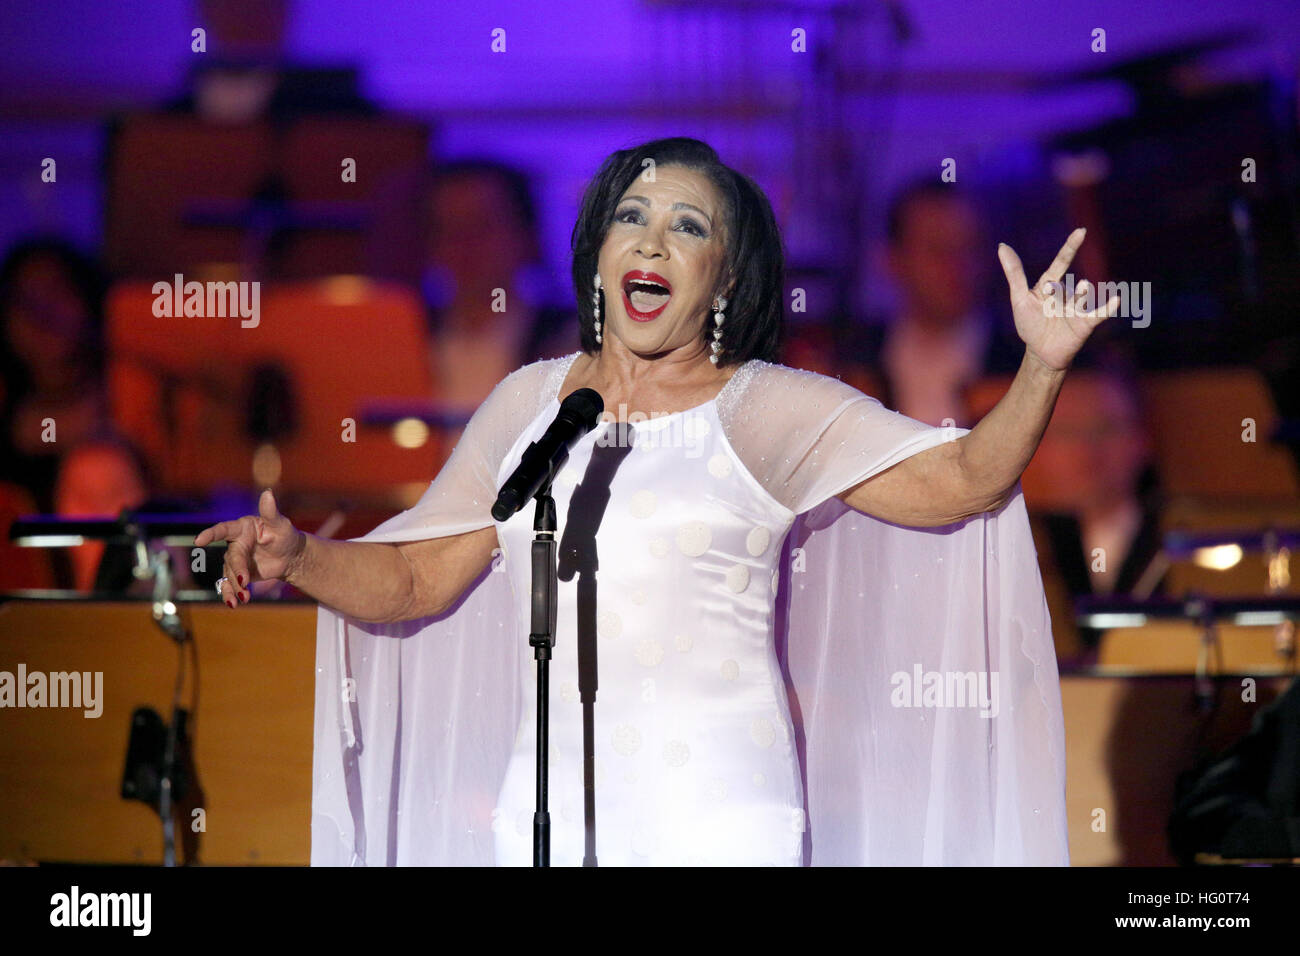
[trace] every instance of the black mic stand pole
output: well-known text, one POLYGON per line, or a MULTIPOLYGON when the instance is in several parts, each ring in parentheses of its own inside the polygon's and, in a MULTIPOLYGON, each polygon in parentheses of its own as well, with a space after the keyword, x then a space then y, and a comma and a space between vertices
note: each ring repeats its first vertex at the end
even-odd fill
POLYGON ((532 545, 531 628, 529 643, 534 649, 537 666, 536 775, 536 806, 533 831, 534 838, 533 863, 534 867, 550 867, 550 822, 548 806, 549 696, 549 666, 555 641, 558 579, 557 574, 556 508, 550 493, 553 471, 535 496, 537 502, 534 520, 534 540, 532 545))
POLYGON ((175 833, 175 803, 177 784, 176 764, 179 748, 184 742, 186 712, 180 707, 184 683, 186 642, 192 637, 180 616, 175 600, 175 584, 171 554, 164 545, 159 545, 151 552, 145 541, 145 533, 130 513, 124 512, 127 532, 134 538, 137 560, 132 575, 137 578, 154 577, 152 615, 159 627, 178 644, 179 659, 172 704, 163 751, 159 795, 159 809, 163 832, 164 867, 176 866, 175 833))

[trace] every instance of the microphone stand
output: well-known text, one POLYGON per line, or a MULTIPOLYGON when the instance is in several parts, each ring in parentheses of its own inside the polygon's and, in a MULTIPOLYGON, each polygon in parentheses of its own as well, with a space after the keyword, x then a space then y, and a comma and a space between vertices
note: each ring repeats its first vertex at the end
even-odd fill
POLYGON ((537 668, 536 763, 536 805, 533 830, 533 866, 550 867, 550 821, 548 805, 549 699, 549 664, 555 644, 558 581, 557 572, 556 512, 555 503, 549 492, 554 475, 552 471, 535 496, 534 539, 532 546, 531 625, 529 644, 533 647, 537 668))
POLYGON ((555 474, 567 459, 570 446, 594 428, 604 407, 600 395, 592 389, 578 389, 560 402, 560 412, 539 440, 532 442, 524 452, 521 462, 501 489, 491 510, 494 520, 504 521, 522 509, 529 497, 535 498, 534 535, 531 553, 531 624, 529 640, 537 664, 536 799, 533 833, 533 866, 550 866, 550 821, 548 803, 549 705, 549 667, 555 642, 558 582, 558 554, 556 506, 550 493, 555 474))
POLYGON ((192 637, 180 616, 175 600, 175 583, 171 554, 164 545, 151 552, 142 528, 128 513, 127 531, 134 539, 137 561, 132 574, 138 579, 153 576, 152 615, 159 628, 176 642, 179 652, 179 661, 163 753, 159 794, 159 810, 162 826, 164 867, 176 867, 175 827, 176 767, 179 746, 184 733, 185 711, 180 707, 183 688, 186 643, 192 637))

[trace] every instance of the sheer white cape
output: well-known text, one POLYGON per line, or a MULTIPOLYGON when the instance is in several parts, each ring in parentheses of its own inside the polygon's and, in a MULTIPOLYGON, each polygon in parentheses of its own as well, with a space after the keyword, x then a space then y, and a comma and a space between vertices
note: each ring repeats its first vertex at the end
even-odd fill
MULTIPOLYGON (((1050 622, 1020 489, 1001 510, 938 529, 904 529, 850 510, 833 496, 912 455, 966 432, 909 420, 836 379, 755 361, 739 369, 715 401, 727 438, 742 462, 775 499, 795 514, 779 576, 777 646, 785 675, 803 773, 806 805, 805 863, 812 865, 1067 865, 1063 716, 1050 622)), ((313 865, 493 865, 493 808, 519 723, 521 655, 529 656, 525 595, 514 595, 507 576, 487 569, 451 611, 440 617, 390 624, 358 623, 323 605, 319 609, 311 828, 313 865)), ((357 540, 398 542, 453 535, 494 525, 489 510, 504 472, 517 463, 502 460, 524 428, 556 398, 572 357, 525 366, 503 380, 474 415, 453 455, 416 505, 357 540)))

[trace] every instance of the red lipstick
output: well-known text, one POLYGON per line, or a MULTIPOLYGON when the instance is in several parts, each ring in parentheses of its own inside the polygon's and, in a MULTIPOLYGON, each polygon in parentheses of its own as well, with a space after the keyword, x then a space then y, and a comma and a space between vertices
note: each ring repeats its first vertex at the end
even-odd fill
POLYGON ((633 270, 626 273, 622 278, 621 287, 624 305, 628 315, 634 320, 643 322, 650 321, 657 317, 666 307, 671 298, 672 290, 668 281, 656 273, 639 270, 633 270), (667 291, 669 298, 665 300, 663 304, 650 312, 643 312, 637 309, 631 302, 629 292, 629 285, 635 281, 653 283, 667 291))

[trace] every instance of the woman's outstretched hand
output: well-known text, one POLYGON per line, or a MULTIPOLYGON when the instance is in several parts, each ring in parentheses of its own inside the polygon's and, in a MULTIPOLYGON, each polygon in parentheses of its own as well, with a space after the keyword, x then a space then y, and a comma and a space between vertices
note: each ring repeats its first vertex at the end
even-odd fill
POLYGON ((202 547, 220 540, 228 542, 223 565, 223 576, 228 580, 222 591, 222 598, 231 608, 250 599, 249 587, 254 581, 286 578, 305 543, 305 536, 292 525, 288 518, 278 512, 272 490, 264 490, 259 500, 259 513, 220 523, 203 530, 195 538, 195 546, 202 547))
POLYGON ((999 244, 998 255, 1009 285, 1016 330, 1030 354, 1054 371, 1065 370, 1095 327, 1117 311, 1120 299, 1117 295, 1104 305, 1085 312, 1084 307, 1091 285, 1085 280, 1075 285, 1074 301, 1065 301, 1064 290, 1057 287, 1066 273, 1086 234, 1082 227, 1072 233, 1052 263, 1032 288, 1028 286, 1020 258, 1009 245, 999 244))

